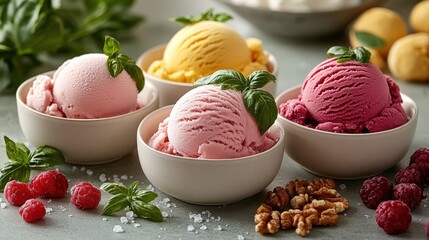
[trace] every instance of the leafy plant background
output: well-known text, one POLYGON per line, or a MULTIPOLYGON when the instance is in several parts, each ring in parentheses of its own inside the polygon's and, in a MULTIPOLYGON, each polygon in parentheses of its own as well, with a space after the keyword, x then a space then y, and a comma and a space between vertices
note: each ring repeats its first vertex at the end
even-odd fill
MULTIPOLYGON (((31 76, 33 69, 43 64, 53 64, 55 58, 66 59, 89 52, 101 51, 105 35, 112 35, 118 38, 126 36, 129 29, 142 22, 143 17, 129 12, 135 0, 4 0, 0 0, 0 94, 13 93, 24 80, 31 76)), ((58 68, 54 66, 50 69, 58 68)))

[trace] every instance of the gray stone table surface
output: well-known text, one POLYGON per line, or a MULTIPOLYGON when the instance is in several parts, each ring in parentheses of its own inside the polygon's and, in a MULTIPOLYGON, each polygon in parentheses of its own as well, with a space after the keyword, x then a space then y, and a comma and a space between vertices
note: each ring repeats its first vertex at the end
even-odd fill
MULTIPOLYGON (((7 204, 4 208, 0 208, 0 239, 264 239, 283 238, 302 239, 292 230, 282 231, 272 237, 265 236, 255 233, 253 218, 256 209, 264 200, 266 192, 295 178, 310 179, 317 177, 304 170, 285 154, 280 171, 273 182, 264 191, 237 203, 219 206, 203 206, 188 204, 173 198, 155 189, 159 196, 155 201, 165 214, 169 215, 162 224, 136 218, 139 228, 130 223, 121 223, 119 218, 125 214, 105 217, 101 215, 102 206, 109 196, 103 192, 101 204, 97 209, 89 211, 79 210, 69 203, 70 195, 62 199, 44 200, 50 211, 43 220, 33 224, 25 223, 18 214, 18 208, 7 204), (120 233, 113 233, 114 225, 121 225, 126 232, 120 233), (203 223, 195 222, 195 216, 199 214, 205 219, 203 223), (189 231, 191 225, 195 230, 189 231)), ((213 7, 218 11, 228 11, 236 18, 228 23, 246 37, 256 37, 263 41, 265 49, 275 54, 279 63, 278 94, 288 88, 302 83, 307 73, 317 64, 326 58, 325 53, 331 45, 348 45, 347 37, 343 34, 327 38, 301 40, 282 38, 269 35, 255 28, 221 3, 214 1, 183 0, 179 1, 169 0, 149 1, 138 0, 133 10, 145 16, 146 21, 133 30, 134 38, 122 43, 124 53, 136 58, 144 51, 159 44, 167 42, 180 26, 167 20, 172 17, 199 13, 213 7)), ((408 232, 394 236, 387 235, 375 223, 375 211, 362 206, 358 191, 363 180, 344 181, 336 180, 337 188, 350 202, 350 209, 340 216, 340 220, 336 226, 313 228, 307 239, 420 239, 426 239, 424 225, 429 219, 428 201, 424 200, 420 206, 412 212, 413 220, 408 232)), ((151 186, 141 170, 135 150, 122 159, 111 163, 94 166, 77 166, 66 164, 58 167, 70 180, 70 186, 77 181, 90 181, 97 186, 102 185, 103 176, 113 181, 116 177, 126 185, 137 179, 146 187, 151 186)), ((429 84, 419 84, 406 82, 395 79, 402 91, 416 101, 420 112, 416 134, 411 147, 400 163, 382 174, 393 180, 394 173, 408 164, 408 160, 414 150, 420 147, 429 147, 429 84)), ((0 95, 0 133, 16 141, 25 142, 18 120, 15 95, 0 95)), ((418 0, 392 0, 385 3, 386 7, 394 9, 407 18, 412 7, 418 0)), ((3 142, 0 142, 0 165, 3 166, 7 159, 3 142)), ((0 198, 4 199, 0 192, 0 198)))

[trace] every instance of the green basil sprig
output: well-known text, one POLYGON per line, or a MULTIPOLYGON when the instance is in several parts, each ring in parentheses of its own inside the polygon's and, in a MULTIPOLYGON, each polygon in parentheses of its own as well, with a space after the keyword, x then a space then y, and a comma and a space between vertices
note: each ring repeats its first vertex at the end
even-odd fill
POLYGON ((386 44, 385 40, 384 40, 380 38, 375 35, 368 32, 362 31, 356 31, 355 29, 354 33, 356 37, 360 44, 361 44, 364 46, 371 48, 375 48, 382 47, 386 44))
POLYGON ((4 136, 7 157, 8 157, 10 161, 6 163, 4 167, 0 169, 0 192, 3 192, 6 183, 12 180, 15 180, 23 182, 28 182, 30 177, 31 170, 42 170, 46 168, 64 163, 65 159, 62 153, 57 149, 53 147, 46 145, 38 147, 32 152, 22 143, 16 142, 13 141, 6 136, 4 136))
POLYGON ((120 53, 121 48, 119 42, 115 39, 109 36, 105 36, 105 42, 103 48, 103 52, 108 56, 107 65, 109 72, 112 77, 117 77, 124 69, 136 83, 136 85, 139 91, 143 90, 144 84, 144 76, 142 70, 136 65, 134 60, 127 56, 120 53))
POLYGON ((261 135, 265 133, 272 125, 276 120, 278 112, 274 97, 269 93, 260 89, 268 83, 276 81, 276 77, 270 73, 262 70, 253 72, 246 78, 239 72, 232 70, 219 70, 209 76, 197 80, 194 84, 194 86, 210 85, 219 85, 222 90, 228 89, 238 91, 242 93, 244 104, 249 113, 254 117, 259 129, 261 135))
POLYGON ((183 16, 171 19, 173 21, 180 23, 184 25, 188 25, 196 23, 203 21, 210 21, 225 22, 232 19, 233 17, 225 13, 219 13, 215 14, 213 13, 213 9, 209 9, 209 10, 200 14, 199 18, 195 18, 192 16, 187 16, 185 17, 183 16))
POLYGON ((327 55, 330 57, 338 57, 338 58, 337 62, 341 63, 343 62, 355 60, 364 63, 368 63, 370 59, 371 55, 371 54, 365 47, 349 48, 344 47, 340 46, 333 46, 327 51, 327 55))
POLYGON ((163 218, 160 209, 156 206, 150 203, 151 201, 155 199, 158 195, 152 191, 144 189, 138 188, 137 189, 138 181, 134 181, 128 188, 122 184, 116 183, 103 183, 100 188, 100 189, 113 195, 106 203, 103 208, 102 215, 110 215, 114 213, 122 210, 127 207, 137 215, 138 217, 155 221, 163 221, 163 218))

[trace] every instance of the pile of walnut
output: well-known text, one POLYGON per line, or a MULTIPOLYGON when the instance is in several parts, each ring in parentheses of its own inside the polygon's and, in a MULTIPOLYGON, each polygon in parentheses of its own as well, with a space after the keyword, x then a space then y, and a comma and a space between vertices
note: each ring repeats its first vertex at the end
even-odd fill
POLYGON ((348 200, 340 195, 335 189, 335 180, 319 178, 310 181, 306 180, 300 180, 296 179, 291 181, 284 187, 279 186, 268 192, 266 202, 257 209, 254 219, 256 224, 255 231, 264 234, 275 234, 281 228, 285 230, 295 228, 298 235, 303 236, 308 235, 313 225, 327 226, 336 224, 339 219, 338 213, 344 212, 349 206, 348 200))

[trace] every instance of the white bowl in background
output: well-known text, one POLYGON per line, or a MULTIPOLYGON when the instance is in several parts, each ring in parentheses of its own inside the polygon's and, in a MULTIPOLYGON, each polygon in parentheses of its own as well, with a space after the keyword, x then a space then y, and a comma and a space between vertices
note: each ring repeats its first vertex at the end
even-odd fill
MULTIPOLYGON (((150 94, 144 107, 129 113, 117 116, 107 118, 89 119, 76 119, 57 117, 41 113, 29 107, 25 104, 28 91, 36 77, 32 77, 21 84, 16 93, 17 106, 19 122, 23 133, 28 142, 35 147, 43 145, 50 145, 60 150, 64 155, 67 163, 87 165, 92 165, 110 162, 119 159, 132 151, 136 146, 135 135, 139 124, 146 115, 158 108, 158 93, 156 88, 150 82, 146 82, 143 90, 150 94)), ((43 74, 52 76, 54 72, 48 72, 43 74)))
POLYGON ((148 115, 141 123, 137 132, 137 147, 140 164, 146 177, 156 188, 173 197, 185 202, 204 205, 216 205, 236 202, 251 196, 261 191, 271 183, 279 171, 282 162, 284 151, 284 134, 280 125, 276 122, 269 130, 278 137, 277 143, 271 148, 261 153, 245 157, 230 159, 202 159, 182 157, 173 155, 156 150, 149 146, 148 143, 153 134, 158 130, 158 126, 171 112, 172 106, 166 106, 155 111, 148 115))
POLYGON ((217 0, 224 4, 262 31, 275 35, 287 37, 303 38, 308 37, 319 37, 334 34, 346 30, 349 24, 360 14, 366 10, 373 7, 379 6, 386 0, 362 0, 360 5, 351 6, 335 9, 312 11, 272 10, 266 7, 261 6, 257 7, 253 7, 235 3, 231 0, 217 0))
MULTIPOLYGON (((187 92, 193 88, 193 83, 188 83, 176 82, 159 78, 148 74, 147 70, 152 63, 157 60, 162 60, 164 51, 166 45, 160 45, 149 49, 146 51, 137 59, 136 64, 142 68, 146 80, 152 83, 158 89, 159 95, 159 104, 161 108, 168 105, 175 104, 177 100, 187 92)), ((269 61, 267 65, 268 71, 277 77, 278 70, 277 67, 277 61, 274 56, 268 53, 269 55, 269 61)), ((273 95, 276 93, 277 81, 268 83, 263 89, 273 95)))
MULTIPOLYGON (((408 122, 401 126, 396 128, 380 132, 356 134, 348 134, 328 132, 314 129, 301 125, 287 119, 279 114, 277 120, 282 125, 285 132, 285 152, 295 161, 308 171, 317 175, 337 179, 358 179, 367 177, 378 174, 392 167, 400 161, 407 152, 411 144, 416 130, 418 111, 416 103, 406 95, 401 94, 403 101, 402 106, 409 118, 408 122)), ((281 93, 276 99, 277 107, 288 100, 297 98, 300 93, 301 86, 296 86, 281 93)))

